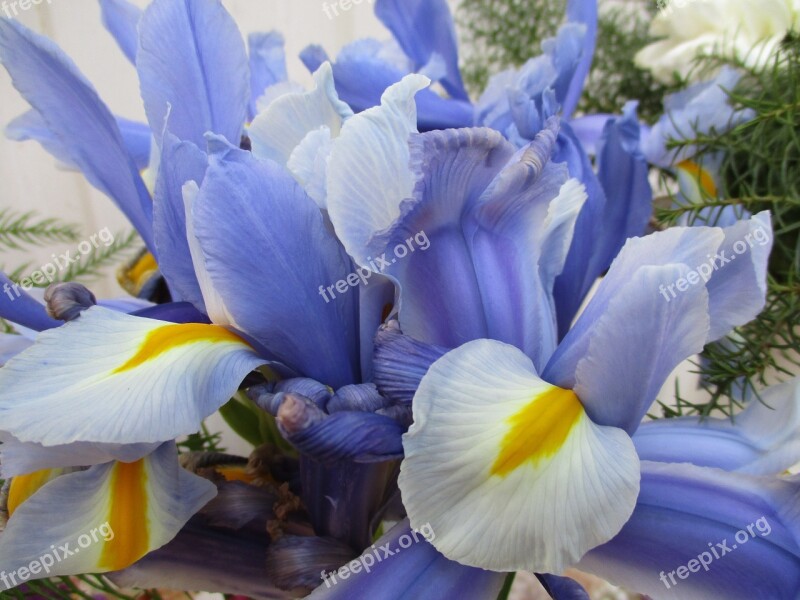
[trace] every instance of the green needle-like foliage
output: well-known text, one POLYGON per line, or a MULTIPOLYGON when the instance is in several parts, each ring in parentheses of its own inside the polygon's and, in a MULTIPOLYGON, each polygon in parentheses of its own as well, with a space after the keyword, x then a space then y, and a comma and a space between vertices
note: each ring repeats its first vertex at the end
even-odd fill
POLYGON ((53 218, 40 219, 32 212, 20 213, 4 207, 0 212, 0 249, 21 249, 27 245, 41 245, 57 242, 76 242, 79 238, 79 228, 75 225, 62 223, 53 218))
POLYGON ((675 205, 657 212, 660 219, 666 226, 685 218, 690 223, 703 220, 701 211, 709 207, 732 205, 741 207, 752 213, 771 210, 774 233, 773 248, 770 260, 766 307, 756 320, 740 328, 729 338, 706 347, 697 369, 710 396, 709 402, 692 406, 680 400, 678 405, 665 408, 665 416, 690 413, 708 415, 715 411, 731 414, 736 406, 729 396, 740 397, 744 391, 754 391, 775 374, 784 379, 800 372, 800 248, 800 37, 793 35, 787 38, 772 62, 761 68, 747 67, 743 62, 711 56, 704 58, 713 66, 730 61, 745 74, 735 89, 729 93, 734 109, 752 109, 755 118, 724 133, 717 132, 678 142, 673 145, 696 144, 700 149, 700 156, 721 153, 724 157, 721 169, 721 199, 705 198, 697 203, 675 205))

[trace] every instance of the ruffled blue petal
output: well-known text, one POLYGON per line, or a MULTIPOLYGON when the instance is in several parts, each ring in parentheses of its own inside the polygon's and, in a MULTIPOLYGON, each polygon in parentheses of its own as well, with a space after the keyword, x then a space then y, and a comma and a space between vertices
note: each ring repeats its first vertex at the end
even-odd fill
POLYGON ((3 289, 0 295, 0 317, 36 331, 41 331, 59 326, 64 324, 48 316, 45 306, 26 293, 19 285, 11 281, 4 273, 0 271, 0 283, 3 289))
POLYGON ((201 149, 205 147, 204 133, 211 131, 238 145, 247 116, 250 99, 250 79, 245 45, 233 19, 218 0, 154 0, 145 11, 139 26, 140 44, 137 61, 142 96, 151 128, 160 134, 169 113, 170 130, 179 140, 192 142, 201 149))
POLYGON ((210 277, 237 327, 257 340, 297 372, 336 388, 359 380, 357 292, 351 289, 326 302, 320 291, 353 273, 353 265, 337 240, 326 227, 318 207, 301 189, 290 174, 271 161, 258 161, 247 153, 214 156, 194 208, 196 235, 201 245, 210 277))
POLYGON ((746 476, 687 464, 666 464, 643 461, 641 489, 636 508, 631 518, 613 540, 590 551, 579 563, 578 568, 594 573, 616 584, 656 598, 678 597, 693 600, 720 598, 735 600, 767 599, 794 600, 800 585, 800 482, 797 478, 785 479, 746 476))
POLYGON ((312 600, 350 600, 354 598, 369 598, 373 600, 439 600, 443 598, 496 598, 503 585, 505 574, 467 567, 447 559, 425 540, 425 531, 412 533, 407 520, 396 525, 363 553, 360 560, 361 564, 372 562, 370 572, 350 573, 346 579, 336 574, 336 583, 331 579, 321 585, 308 597, 312 600))
POLYGON ((95 91, 70 60, 52 41, 32 32, 14 20, 0 19, 0 59, 11 75, 14 85, 38 113, 63 150, 69 152, 70 163, 79 167, 92 185, 110 197, 137 229, 150 250, 154 251, 152 227, 152 202, 133 160, 127 151, 118 125, 95 91))
POLYGON ((135 65, 138 48, 138 32, 137 27, 142 15, 142 10, 126 0, 100 0, 103 24, 112 35, 120 48, 129 61, 135 65))
POLYGON ((448 4, 445 0, 378 0, 375 6, 375 14, 392 33, 406 54, 414 63, 414 69, 417 73, 434 60, 443 61, 446 75, 439 81, 452 98, 468 101, 469 97, 464 87, 458 64, 458 52, 455 28, 448 4))

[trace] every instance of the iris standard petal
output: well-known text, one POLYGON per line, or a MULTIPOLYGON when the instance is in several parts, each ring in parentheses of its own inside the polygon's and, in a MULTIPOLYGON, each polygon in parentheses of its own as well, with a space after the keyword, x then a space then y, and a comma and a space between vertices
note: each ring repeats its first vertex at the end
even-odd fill
POLYGON ((200 148, 205 148, 204 134, 210 131, 223 136, 231 142, 238 144, 247 117, 250 98, 250 79, 245 44, 233 19, 218 0, 154 0, 145 11, 139 26, 140 43, 137 61, 142 96, 149 123, 154 132, 162 132, 168 113, 170 131, 180 140, 192 142, 200 148))
POLYGON ((11 75, 14 85, 37 112, 64 150, 69 152, 71 163, 79 167, 92 185, 111 198, 139 232, 148 248, 153 252, 152 225, 152 201, 132 157, 127 151, 118 125, 95 91, 70 59, 50 40, 27 29, 15 20, 0 19, 0 60, 11 75))
POLYGON ((0 270, 0 282, 3 288, 3 292, 0 296, 0 317, 9 321, 36 331, 41 331, 60 326, 63 322, 52 319, 47 313, 45 306, 22 289, 19 284, 12 281, 0 270))
MULTIPOLYGON (((15 509, 0 538, 0 571, 23 579, 24 570, 34 578, 118 570, 129 566, 149 552, 162 546, 171 540, 190 517, 216 494, 216 488, 211 482, 189 473, 179 467, 174 443, 166 443, 148 457, 132 463, 109 463, 93 467, 85 471, 62 475, 49 482, 15 509), (33 562, 38 563, 39 570, 32 568, 33 562)), ((4 580, 4 588, 12 587, 4 580)))
POLYGON ((34 346, 11 360, 0 371, 0 419, 3 429, 22 441, 38 442, 50 446, 80 441, 110 443, 162 442, 197 431, 199 424, 228 400, 248 373, 265 362, 237 335, 219 326, 198 324, 175 324, 122 314, 93 306, 81 314, 80 318, 56 329, 40 334, 34 346))
POLYGON ((660 374, 668 375, 669 363, 687 358, 696 350, 755 317, 764 305, 767 252, 772 238, 768 212, 764 212, 727 229, 708 227, 673 228, 641 238, 630 238, 598 287, 597 292, 551 358, 543 374, 546 381, 578 391, 593 419, 602 424, 621 426, 632 432, 637 425, 634 416, 646 413, 648 398, 651 402, 661 383, 656 381, 660 374), (629 384, 617 395, 624 378, 610 376, 616 367, 604 371, 603 365, 610 367, 621 356, 649 347, 625 368, 636 381, 649 381, 644 389, 629 384), (627 338, 623 341, 620 326, 631 321, 624 306, 629 301, 640 309, 650 306, 652 311, 641 317, 635 336, 640 344, 635 351, 627 338), (688 298, 697 294, 700 288, 706 288, 708 303, 691 303, 688 298), (600 329, 596 324, 611 313, 612 301, 618 321, 612 325, 610 315, 600 329), (636 277, 648 288, 636 289, 628 283, 636 277), (672 269, 675 277, 670 284, 665 268, 672 269), (674 303, 687 306, 682 312, 670 307, 674 303), (729 298, 732 289, 737 291, 736 300, 729 298), (583 363, 583 374, 578 378, 579 363, 583 363), (688 337, 681 340, 678 330, 688 337), (700 310, 707 310, 707 316, 700 315, 700 310), (632 371, 639 368, 643 370, 637 375, 632 371), (617 350, 609 353, 609 345, 617 350))
POLYGON ((413 527, 429 524, 437 536, 431 543, 446 556, 463 564, 502 571, 524 570, 558 573, 578 560, 589 549, 614 537, 633 511, 639 484, 639 462, 631 439, 620 429, 595 425, 585 413, 577 396, 570 390, 560 389, 539 379, 530 360, 520 350, 493 340, 477 340, 452 351, 435 362, 423 379, 413 401, 414 423, 402 440, 405 452, 398 484, 413 527))
POLYGON ((155 242, 159 257, 159 267, 168 284, 174 300, 179 301, 184 300, 190 302, 201 311, 205 311, 205 306, 195 270, 187 237, 186 208, 182 191, 185 183, 191 181, 201 184, 204 178, 208 160, 207 154, 189 141, 181 141, 167 130, 163 136, 159 169, 154 196, 154 228, 155 242))
POLYGON ((622 117, 612 117, 606 123, 597 146, 598 177, 606 196, 605 210, 602 219, 602 235, 594 251, 598 254, 599 269, 605 272, 628 238, 644 235, 652 213, 652 190, 648 180, 649 166, 640 149, 640 129, 636 113, 637 102, 630 102, 625 105, 622 117))
POLYGON ((127 0, 100 0, 102 20, 105 27, 112 35, 125 56, 132 64, 136 65, 136 56, 139 44, 137 27, 142 15, 142 10, 127 0))
POLYGON ((200 243, 210 278, 237 327, 254 338, 296 371, 336 388, 358 380, 360 359, 358 353, 358 297, 355 290, 325 301, 319 291, 344 278, 353 271, 352 263, 335 237, 327 228, 318 207, 303 191, 289 173, 272 161, 260 161, 243 152, 229 160, 225 157, 213 157, 194 210, 195 232, 200 243))
POLYGON ((288 80, 284 45, 285 41, 283 35, 277 31, 250 33, 248 40, 251 99, 250 106, 250 120, 257 114, 257 101, 269 87, 288 80))
POLYGON ((385 91, 380 106, 368 110, 347 121, 331 151, 328 168, 328 207, 331 220, 338 236, 351 256, 361 265, 369 264, 370 242, 374 234, 387 228, 399 217, 401 201, 412 196, 415 184, 414 176, 409 167, 410 160, 409 137, 416 129, 416 107, 414 101, 415 94, 429 84, 429 79, 418 75, 410 75, 385 91))
POLYGON ((467 567, 447 559, 426 540, 435 535, 435 530, 412 531, 406 519, 396 525, 363 553, 360 558, 347 564, 369 565, 369 571, 359 572, 363 567, 356 567, 345 577, 331 572, 319 587, 308 597, 312 600, 349 600, 353 598, 368 598, 376 600, 438 600, 444 598, 493 598, 498 595, 503 584, 505 574, 467 567))
POLYGON ((593 58, 597 36, 598 18, 598 0, 568 0, 566 12, 568 20, 572 23, 581 23, 586 29, 583 38, 580 59, 572 75, 567 93, 562 102, 563 118, 568 121, 575 110, 582 95, 585 81, 589 73, 593 58))
POLYGON ((338 98, 334 84, 332 70, 329 63, 324 63, 314 74, 314 88, 311 92, 285 94, 274 101, 256 117, 248 129, 248 135, 252 142, 253 154, 259 158, 273 160, 285 167, 294 151, 308 135, 325 126, 332 137, 337 137, 345 120, 353 115, 352 110, 338 98))
POLYGON ((800 483, 797 478, 785 479, 748 476, 685 464, 666 464, 643 461, 641 491, 634 514, 613 540, 589 552, 578 566, 614 583, 653 597, 689 600, 705 600, 709 598, 794 600, 800 585, 800 532, 798 528, 798 508, 800 504, 800 483))
POLYGON ((460 100, 469 100, 461 76, 458 63, 458 52, 455 28, 448 4, 445 0, 378 0, 375 6, 375 14, 391 32, 406 54, 414 63, 414 71, 420 71, 434 59, 443 61, 445 68, 445 76, 440 79, 441 84, 451 97, 460 100))
POLYGON ((639 456, 644 460, 675 463, 687 463, 758 475, 779 474, 800 462, 800 377, 772 386, 760 393, 760 398, 751 400, 747 408, 733 419, 690 417, 663 419, 642 424, 633 437, 639 456))

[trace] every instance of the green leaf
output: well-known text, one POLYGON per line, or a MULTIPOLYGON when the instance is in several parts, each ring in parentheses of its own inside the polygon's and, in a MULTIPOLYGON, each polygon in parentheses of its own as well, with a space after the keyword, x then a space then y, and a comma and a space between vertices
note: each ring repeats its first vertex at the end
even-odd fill
POLYGON ((43 245, 55 242, 77 242, 81 233, 77 225, 63 223, 54 218, 41 219, 32 211, 20 213, 4 207, 0 212, 0 248, 4 247, 8 249, 21 249, 27 245, 43 245))

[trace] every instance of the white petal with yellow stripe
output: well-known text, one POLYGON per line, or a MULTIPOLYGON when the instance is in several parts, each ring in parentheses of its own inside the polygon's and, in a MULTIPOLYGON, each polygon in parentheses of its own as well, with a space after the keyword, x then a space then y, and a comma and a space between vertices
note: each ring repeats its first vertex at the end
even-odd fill
POLYGON ((74 321, 40 334, 34 345, 9 361, 0 371, 0 422, 5 430, 22 442, 36 442, 49 446, 81 441, 123 444, 167 441, 198 430, 202 420, 214 412, 232 396, 247 373, 264 363, 248 343, 231 331, 220 326, 201 324, 176 324, 119 313, 93 306, 74 321))
POLYGON ((589 419, 575 394, 540 380, 529 358, 515 347, 492 340, 476 340, 451 351, 433 364, 423 379, 413 401, 414 422, 403 440, 405 455, 399 480, 403 501, 414 529, 429 524, 435 534, 432 544, 447 557, 464 564, 499 571, 527 570, 536 572, 559 573, 579 560, 586 551, 612 538, 631 515, 639 490, 639 462, 631 438, 619 428, 597 426, 589 419))
POLYGON ((37 473, 12 479, 9 501, 11 517, 0 537, 0 589, 14 587, 27 580, 59 575, 107 572, 128 567, 149 552, 167 544, 194 514, 217 494, 214 484, 180 468, 174 443, 166 443, 153 453, 133 463, 112 462, 69 474, 37 473))

